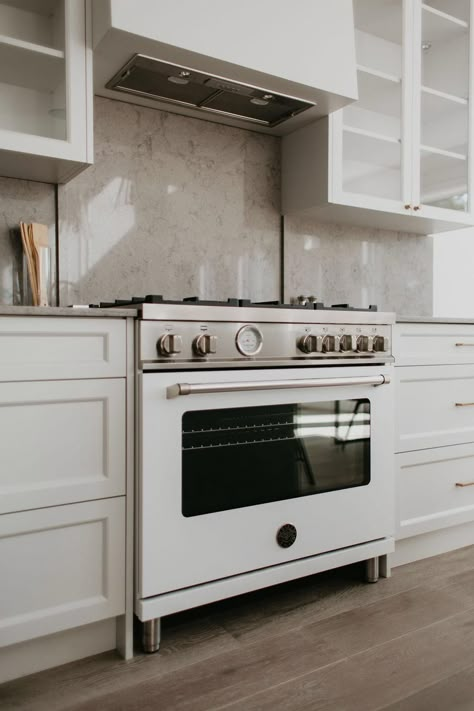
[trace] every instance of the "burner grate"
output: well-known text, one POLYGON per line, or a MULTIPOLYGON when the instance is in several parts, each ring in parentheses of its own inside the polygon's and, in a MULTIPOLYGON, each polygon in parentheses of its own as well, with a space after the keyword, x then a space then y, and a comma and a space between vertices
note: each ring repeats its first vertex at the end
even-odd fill
POLYGON ((313 301, 308 301, 304 303, 294 303, 286 304, 277 300, 271 301, 253 302, 249 299, 228 298, 226 301, 222 301, 201 299, 197 296, 187 297, 181 300, 172 300, 164 299, 163 295, 149 294, 143 297, 133 297, 130 299, 117 299, 113 301, 90 305, 91 308, 115 308, 135 306, 139 306, 142 304, 196 305, 205 306, 220 306, 262 308, 320 310, 374 312, 378 310, 376 305, 371 305, 367 308, 361 308, 353 307, 348 304, 335 304, 327 307, 323 302, 313 301))

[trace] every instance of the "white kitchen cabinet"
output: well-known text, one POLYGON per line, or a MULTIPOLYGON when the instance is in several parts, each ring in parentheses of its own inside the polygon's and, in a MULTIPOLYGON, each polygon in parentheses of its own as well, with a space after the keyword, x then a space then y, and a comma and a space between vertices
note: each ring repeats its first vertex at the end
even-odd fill
POLYGON ((400 367, 396 369, 396 452, 401 452, 466 443, 474 441, 474 365, 456 365, 400 367))
POLYGON ((126 377, 126 352, 125 348, 126 330, 124 319, 113 319, 70 317, 43 318, 35 316, 24 318, 0 318, 0 381, 15 381, 121 377, 126 377))
POLYGON ((102 498, 125 495, 125 451, 126 433, 125 410, 125 379, 99 379, 89 380, 0 383, 0 429, 2 442, 0 476, 0 513, 5 513, 102 498))
POLYGON ((423 323, 397 323, 394 329, 394 348, 396 381, 395 394, 395 461, 398 521, 395 552, 391 563, 398 565, 472 544, 474 535, 474 347, 474 323, 445 323, 427 322, 423 323))
POLYGON ((10 177, 57 183, 66 182, 93 161, 92 100, 92 72, 89 23, 85 0, 0 0, 0 175, 10 177))
POLYGON ((432 233, 474 224, 473 207, 474 185, 470 168, 474 119, 470 101, 473 91, 473 54, 470 49, 474 4, 471 0, 379 0, 354 0, 359 97, 357 102, 283 138, 282 191, 283 213, 310 215, 322 221, 341 222, 420 233, 432 233))
POLYGON ((0 590, 0 647, 24 641, 122 614, 125 608, 125 498, 119 497, 0 516, 0 568, 2 572, 0 590))
POLYGON ((397 501, 399 520, 398 540, 435 531, 452 526, 474 521, 474 443, 464 445, 444 447, 435 447, 430 449, 403 453, 396 456, 397 501))
POLYGON ((474 363, 474 323, 405 323, 397 323, 393 336, 393 348, 397 355, 396 366, 435 365, 461 365, 474 363))
POLYGON ((133 625, 134 356, 133 319, 88 316, 71 312, 71 316, 5 316, 0 318, 0 570, 0 682, 60 663, 117 647, 127 659, 133 652, 133 625), (62 655, 69 638, 70 646, 81 640, 76 651, 62 655), (30 642, 35 639, 33 654, 30 642))

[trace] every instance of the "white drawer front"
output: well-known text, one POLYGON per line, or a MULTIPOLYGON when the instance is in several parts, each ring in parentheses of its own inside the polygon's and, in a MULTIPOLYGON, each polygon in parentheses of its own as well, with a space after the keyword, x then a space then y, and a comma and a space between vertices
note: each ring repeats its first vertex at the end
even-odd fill
POLYGON ((474 324, 429 324, 397 323, 393 330, 393 350, 397 366, 413 365, 474 364, 474 324))
POLYGON ((124 377, 126 370, 126 322, 121 319, 98 319, 74 317, 68 318, 46 317, 2 317, 0 321, 0 381, 17 380, 40 380, 105 377, 124 377))
POLYGON ((0 435, 1 449, 0 486, 0 513, 17 511, 125 494, 125 448, 126 434, 125 411, 125 379, 100 380, 0 383, 0 435))
POLYGON ((124 572, 125 544, 125 497, 0 516, 0 647, 122 614, 125 606, 125 576, 124 572))
POLYGON ((428 532, 449 526, 474 521, 474 444, 469 444, 400 454, 396 455, 396 468, 399 527, 397 538, 403 538, 428 532))
POLYGON ((426 448, 474 442, 474 366, 436 366, 396 368, 396 435, 395 452, 403 452, 426 448))

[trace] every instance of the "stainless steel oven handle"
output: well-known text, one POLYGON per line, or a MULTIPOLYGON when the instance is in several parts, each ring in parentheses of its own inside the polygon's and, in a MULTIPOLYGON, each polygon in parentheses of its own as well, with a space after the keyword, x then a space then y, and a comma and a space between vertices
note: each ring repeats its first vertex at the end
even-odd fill
POLYGON ((264 390, 295 389, 331 387, 339 387, 359 385, 368 385, 379 386, 390 382, 390 377, 386 375, 364 376, 312 379, 298 380, 252 381, 246 381, 215 383, 178 383, 167 388, 167 398, 169 399, 184 395, 214 393, 238 392, 264 390))

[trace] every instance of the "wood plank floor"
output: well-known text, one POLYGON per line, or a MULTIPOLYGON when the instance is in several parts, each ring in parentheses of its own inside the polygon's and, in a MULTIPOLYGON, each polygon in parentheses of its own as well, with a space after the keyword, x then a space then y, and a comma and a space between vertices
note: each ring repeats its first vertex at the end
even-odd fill
POLYGON ((392 578, 370 586, 363 583, 361 565, 351 566, 182 613, 164 619, 162 648, 157 655, 139 655, 127 663, 108 653, 0 685, 0 711, 206 711, 382 711, 474 711, 474 546, 394 569, 392 578))

